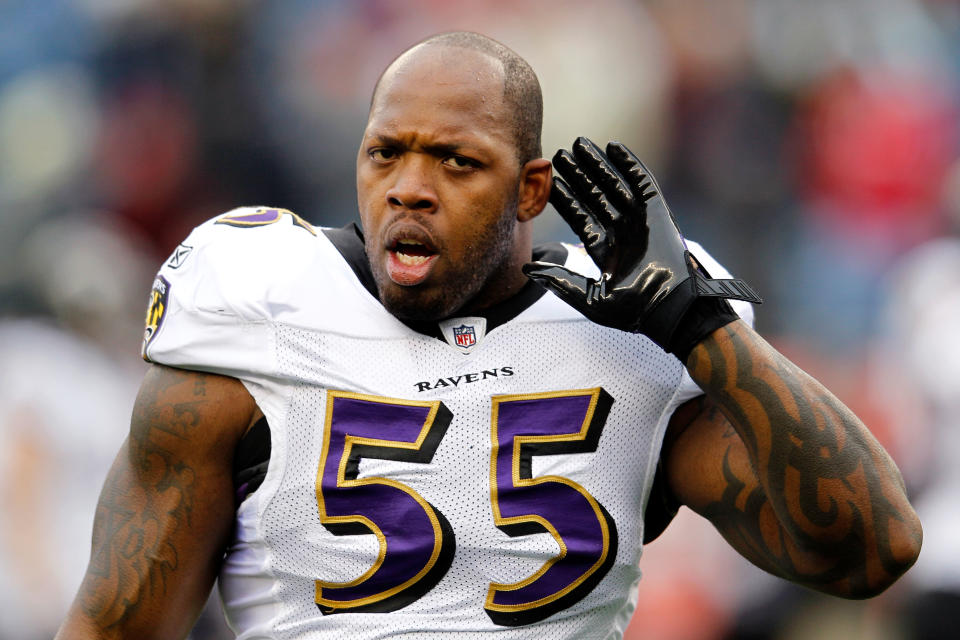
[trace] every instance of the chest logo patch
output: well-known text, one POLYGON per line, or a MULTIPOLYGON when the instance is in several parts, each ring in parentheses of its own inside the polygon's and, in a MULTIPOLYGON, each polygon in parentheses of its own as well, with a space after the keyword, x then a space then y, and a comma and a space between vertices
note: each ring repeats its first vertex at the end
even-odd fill
POLYGON ((456 348, 462 353, 468 354, 478 345, 485 335, 486 329, 486 319, 482 317, 461 317, 445 320, 439 324, 441 332, 447 343, 456 348))
POLYGON ((452 329, 456 345, 462 347, 468 347, 473 346, 476 342, 476 334, 473 326, 461 325, 452 329))

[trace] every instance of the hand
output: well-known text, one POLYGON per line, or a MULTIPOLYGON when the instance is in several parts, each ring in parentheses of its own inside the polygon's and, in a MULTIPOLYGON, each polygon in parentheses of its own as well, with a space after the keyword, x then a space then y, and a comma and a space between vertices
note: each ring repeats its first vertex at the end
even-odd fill
POLYGON ((545 286, 592 321, 621 330, 648 335, 657 345, 685 360, 691 349, 711 332, 737 317, 723 297, 761 303, 759 296, 742 280, 712 280, 690 253, 651 173, 630 150, 620 143, 610 142, 604 154, 593 142, 583 137, 576 139, 571 152, 559 150, 552 161, 560 177, 555 177, 550 202, 583 242, 586 250, 602 272, 598 280, 587 278, 557 264, 535 262, 523 266, 525 275, 545 286))

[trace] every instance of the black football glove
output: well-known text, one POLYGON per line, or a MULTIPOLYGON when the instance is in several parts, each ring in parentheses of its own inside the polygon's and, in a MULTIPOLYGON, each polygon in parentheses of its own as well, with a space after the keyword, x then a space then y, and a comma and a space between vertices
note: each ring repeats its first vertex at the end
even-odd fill
POLYGON ((552 291, 592 321, 613 328, 646 335, 666 351, 685 361, 693 347, 715 330, 738 318, 724 298, 761 302, 759 296, 742 280, 712 279, 691 255, 651 173, 629 149, 617 142, 608 143, 606 153, 583 136, 574 142, 571 153, 560 149, 552 160, 559 177, 555 177, 549 201, 584 243, 585 249, 603 273, 598 280, 590 279, 553 263, 534 262, 523 265, 524 274, 552 291))

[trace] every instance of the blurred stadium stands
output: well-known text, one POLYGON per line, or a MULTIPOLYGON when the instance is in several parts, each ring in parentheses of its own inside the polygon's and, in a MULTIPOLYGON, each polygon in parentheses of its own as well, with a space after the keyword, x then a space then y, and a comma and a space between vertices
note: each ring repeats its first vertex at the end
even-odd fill
MULTIPOLYGON (((139 360, 140 323, 153 271, 195 224, 243 203, 288 207, 316 224, 340 225, 355 218, 354 160, 373 82, 396 53, 429 34, 454 29, 481 31, 506 43, 528 59, 540 75, 545 97, 545 155, 581 136, 626 142, 655 170, 683 230, 765 295, 756 325, 773 343, 825 383, 866 420, 899 462, 925 524, 927 541, 916 569, 881 597, 860 603, 831 600, 768 578, 727 549, 714 530, 685 511, 644 556, 638 608, 626 638, 664 640, 776 639, 915 640, 950 637, 960 625, 960 464, 960 170, 960 2, 953 0, 481 0, 461 3, 437 0, 7 0, 0 3, 0 463, 0 640, 50 638, 78 584, 88 550, 94 502, 107 465, 121 441, 143 365, 139 360)), ((192 636, 196 640, 227 638, 214 601, 192 636)), ((538 221, 538 239, 573 239, 555 214, 548 212, 538 221)))

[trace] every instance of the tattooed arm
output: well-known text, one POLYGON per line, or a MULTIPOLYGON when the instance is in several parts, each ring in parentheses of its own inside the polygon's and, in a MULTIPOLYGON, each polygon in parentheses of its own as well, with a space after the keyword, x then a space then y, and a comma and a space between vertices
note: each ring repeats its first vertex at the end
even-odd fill
POLYGON ((584 248, 602 273, 594 279, 561 265, 537 261, 523 266, 524 273, 597 324, 644 335, 683 362, 706 395, 699 409, 685 405, 674 416, 662 452, 670 487, 679 500, 711 520, 728 541, 751 561, 772 573, 823 591, 851 598, 868 597, 885 589, 916 561, 922 536, 919 520, 907 501, 899 470, 864 425, 829 392, 768 345, 741 320, 721 298, 761 301, 742 280, 712 278, 683 238, 652 174, 630 150, 617 141, 607 144, 605 152, 587 138, 576 139, 571 151, 559 150, 552 160, 557 173, 549 201, 584 243, 584 248))
POLYGON ((114 462, 100 496, 94 526, 91 557, 84 580, 57 638, 63 640, 94 638, 181 638, 187 636, 212 587, 233 523, 234 508, 231 472, 234 448, 245 431, 260 414, 248 391, 235 379, 154 365, 147 373, 135 405, 129 436, 114 462))
POLYGON ((675 413, 666 463, 671 488, 680 501, 710 520, 731 545, 754 564, 774 574, 824 592, 850 598, 866 598, 880 593, 913 564, 919 552, 922 536, 919 520, 908 502, 899 471, 887 453, 854 414, 821 385, 781 355, 740 320, 716 331, 694 348, 687 362, 688 371, 707 394, 675 413), (693 410, 696 416, 684 419, 693 410))

